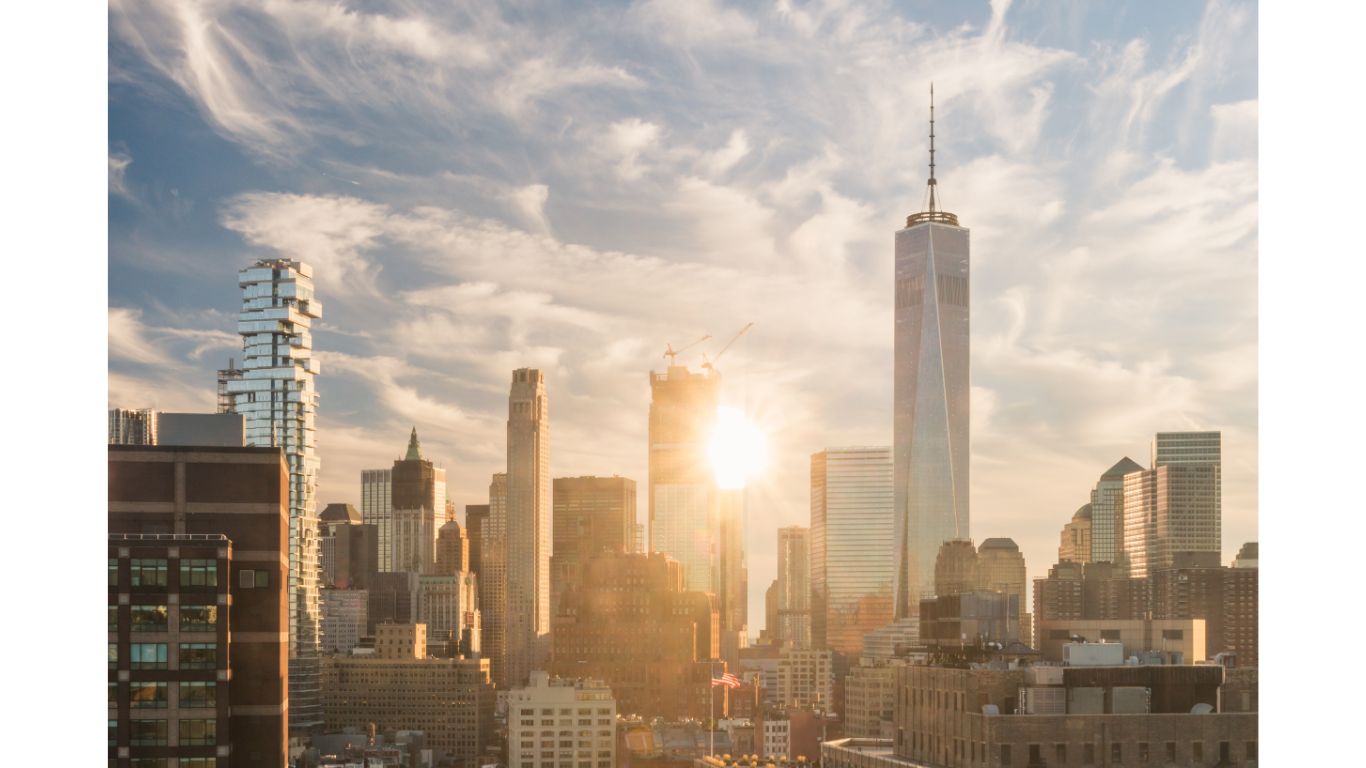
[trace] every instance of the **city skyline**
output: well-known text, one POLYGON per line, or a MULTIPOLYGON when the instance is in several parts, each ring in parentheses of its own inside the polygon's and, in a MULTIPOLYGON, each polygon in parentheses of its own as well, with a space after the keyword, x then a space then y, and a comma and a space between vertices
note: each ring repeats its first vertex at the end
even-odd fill
MULTIPOLYGON (((938 83, 940 174, 948 204, 974 233, 973 535, 1013 537, 1037 578, 1052 564, 1058 529, 1116 457, 1140 455, 1153 432, 1213 428, 1225 433, 1223 562, 1256 534, 1255 70, 1236 65, 1256 52, 1238 33, 1256 33, 1255 11, 1214 3, 1164 20, 1187 35, 1143 38, 1144 24, 1099 29, 1100 51, 1080 47, 1098 21, 1081 18, 1087 36, 1008 3, 917 27, 896 14, 838 24, 799 10, 779 19, 727 9, 731 25, 659 25, 664 5, 644 6, 619 40, 587 35, 591 60, 568 59, 562 40, 552 40, 538 70, 486 50, 494 86, 457 124, 465 141, 442 152, 428 176, 397 148, 342 153, 325 130, 307 130, 276 93, 238 77, 215 36, 195 41, 189 54, 226 64, 227 82, 205 83, 134 21, 177 41, 178 21, 150 6, 114 6, 111 21, 111 117, 110 406, 211 411, 214 370, 238 350, 224 278, 259 256, 301 257, 314 265, 328 316, 314 328, 320 359, 319 502, 359 502, 359 473, 415 424, 448 472, 456 504, 478 503, 504 452, 499 401, 508 370, 541 366, 558 410, 551 477, 622 474, 644 484, 648 398, 643 371, 662 368, 660 352, 708 332, 720 339, 753 318, 756 328, 727 356, 727 398, 751 408, 771 434, 773 468, 755 487, 748 543, 752 635, 775 564, 773 529, 807 523, 806 456, 830 446, 891 444, 891 266, 887 234, 919 201, 924 176, 924 89, 938 83), (717 35, 800 39, 809 29, 840 31, 852 58, 901 45, 886 63, 816 80, 823 94, 848 84, 858 100, 847 128, 801 122, 789 132, 721 109, 760 84, 742 78, 716 100, 701 94, 718 75, 717 35), (143 149, 163 135, 133 113, 151 103, 170 125, 194 128, 167 147, 243 166, 214 184, 143 149), (537 131, 568 115, 560 143, 518 134, 526 167, 500 162, 498 143, 479 144, 483 125, 520 114, 537 131), (645 98, 693 58, 696 70, 679 82, 696 119, 645 98), (664 75, 630 53, 636 37, 663 43, 664 75), (985 81, 954 62, 954 52, 979 52, 981 66, 1016 69, 985 81), (591 144, 599 172, 556 161, 554 152, 591 144), (582 185, 604 182, 611 188, 585 203, 582 185), (1125 126, 1120 137, 1098 135, 1111 117, 1125 126), (905 70, 887 87, 882 66, 905 70), (148 288, 148 271, 166 281, 148 288)), ((398 37, 383 38, 376 16, 342 13, 332 34, 354 34, 374 60, 424 55, 416 30, 452 33, 454 21, 419 15, 398 37)), ((322 6, 304 5, 276 20, 323 55, 333 50, 327 32, 302 29, 322 6)), ((282 64, 285 77, 304 76, 272 42, 244 36, 241 43, 282 64)), ((357 74, 337 85, 366 104, 373 82, 357 74)), ((511 26, 512 49, 548 18, 511 26)), ((428 126, 435 106, 424 102, 402 113, 428 126)), ((818 64, 839 61, 832 44, 814 51, 818 64)), ((473 24, 511 24, 476 14, 473 24)))

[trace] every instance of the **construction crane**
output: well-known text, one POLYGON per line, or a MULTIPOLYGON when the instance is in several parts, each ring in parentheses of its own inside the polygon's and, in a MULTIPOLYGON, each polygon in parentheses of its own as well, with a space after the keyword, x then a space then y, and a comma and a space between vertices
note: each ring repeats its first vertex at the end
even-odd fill
POLYGON ((716 355, 714 360, 709 360, 704 352, 704 361, 702 365, 703 368, 715 371, 714 362, 719 360, 724 353, 742 336, 755 324, 750 322, 737 332, 721 349, 716 355))
POLYGON ((676 362, 675 358, 679 354, 699 344, 713 338, 708 334, 685 346, 678 350, 673 349, 671 343, 666 344, 666 350, 663 356, 669 358, 671 367, 675 366, 676 362))

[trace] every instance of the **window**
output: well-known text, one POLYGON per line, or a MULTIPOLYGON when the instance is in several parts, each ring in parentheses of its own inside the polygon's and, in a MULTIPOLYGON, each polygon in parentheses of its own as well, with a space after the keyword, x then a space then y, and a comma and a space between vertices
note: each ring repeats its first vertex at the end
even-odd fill
POLYGON ((179 613, 179 626, 181 631, 214 631, 216 624, 217 606, 181 606, 179 613))
POLYGON ((108 682, 108 704, 111 706, 116 706, 117 702, 118 684, 114 682, 108 682))
POLYGON ((1140 742, 1138 745, 1138 758, 1140 762, 1149 762, 1150 758, 1149 744, 1145 742, 1140 742))
POLYGON ((119 582, 118 573, 118 560, 115 558, 108 558, 108 572, 109 586, 117 586, 119 582))
POLYGON ((1000 747, 1000 761, 1002 766, 1007 766, 1011 765, 1011 752, 1009 744, 1002 744, 1000 747))
POLYGON ((183 708, 214 707, 216 703, 216 682, 180 682, 179 687, 179 706, 183 708))
POLYGON ((1055 745, 1055 761, 1060 764, 1065 764, 1067 759, 1067 751, 1066 744, 1060 743, 1055 745))
POLYGON ((216 757, 181 757, 176 768, 216 768, 216 757))
POLYGON ((130 565, 131 578, 130 582, 132 586, 159 586, 163 587, 167 585, 167 559, 132 559, 130 565))
POLYGON ((118 743, 118 721, 112 719, 107 721, 108 725, 108 746, 112 747, 116 747, 118 743))
POLYGON ((1184 631, 1181 629, 1162 629, 1162 638, 1165 640, 1183 640, 1184 636, 1184 631))
POLYGON ((118 666, 118 661, 119 657, 118 652, 118 643, 108 643, 108 665, 110 669, 116 669, 118 666))
POLYGON ((1122 756, 1123 752, 1122 748, 1122 744, 1116 742, 1111 744, 1111 760, 1117 762, 1122 762, 1123 758, 1122 756))
POLYGON ((129 721, 131 738, 129 742, 131 746, 167 746, 167 720, 134 719, 129 721))
POLYGON ((168 688, 166 682, 155 682, 135 681, 130 684, 130 704, 132 708, 144 708, 163 709, 167 707, 168 697, 168 688))
POLYGON ((132 768, 167 768, 167 758, 159 757, 142 757, 140 758, 133 758, 130 763, 132 768))
POLYGON ((1096 748, 1094 743, 1087 743, 1083 745, 1083 765, 1094 765, 1096 760, 1096 748))
POLYGON ((1176 742, 1167 742, 1165 746, 1166 759, 1169 763, 1176 761, 1176 742))
POLYGON ((1121 639, 1121 634, 1119 629, 1102 629, 1100 632, 1100 637, 1103 640, 1118 641, 1121 639))
POLYGON ((179 648, 179 668, 183 670, 192 669, 213 669, 217 668, 216 655, 216 643, 180 643, 179 648))
POLYGON ((216 560, 208 559, 182 559, 180 563, 180 587, 211 587, 217 585, 217 574, 218 568, 216 560))
POLYGON ((1257 742, 1245 742, 1245 759, 1249 761, 1257 760, 1257 742))
POLYGON ((108 617, 109 621, 108 630, 110 632, 116 632, 118 625, 118 606, 108 606, 108 617))
POLYGON ((167 669, 167 643, 131 643, 130 648, 130 669, 167 669))
POLYGON ((146 605, 135 605, 130 607, 130 623, 132 632, 166 632, 168 628, 168 606, 146 605))
POLYGON ((184 745, 214 745, 216 740, 216 721, 212 719, 181 719, 179 723, 179 744, 184 745))
POLYGON ((1192 754, 1193 760, 1197 763, 1204 760, 1203 742, 1192 742, 1192 754))

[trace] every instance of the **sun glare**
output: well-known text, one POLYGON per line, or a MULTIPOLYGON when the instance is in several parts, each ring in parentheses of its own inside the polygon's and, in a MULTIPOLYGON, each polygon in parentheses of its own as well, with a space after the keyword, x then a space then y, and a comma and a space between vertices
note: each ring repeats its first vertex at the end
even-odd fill
POLYGON ((718 408, 717 420, 708 447, 708 454, 718 486, 723 489, 739 489, 745 487, 749 479, 755 476, 766 467, 768 458, 767 441, 759 428, 741 410, 728 406, 718 408))

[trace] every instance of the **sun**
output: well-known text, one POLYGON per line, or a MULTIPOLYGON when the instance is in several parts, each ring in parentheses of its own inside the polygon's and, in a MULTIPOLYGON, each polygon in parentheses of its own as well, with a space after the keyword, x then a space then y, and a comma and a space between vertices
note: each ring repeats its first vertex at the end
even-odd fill
POLYGON ((759 427, 737 408, 721 405, 708 445, 708 454, 718 486, 723 489, 740 489, 745 487, 749 479, 755 476, 766 467, 768 459, 767 441, 759 427))

